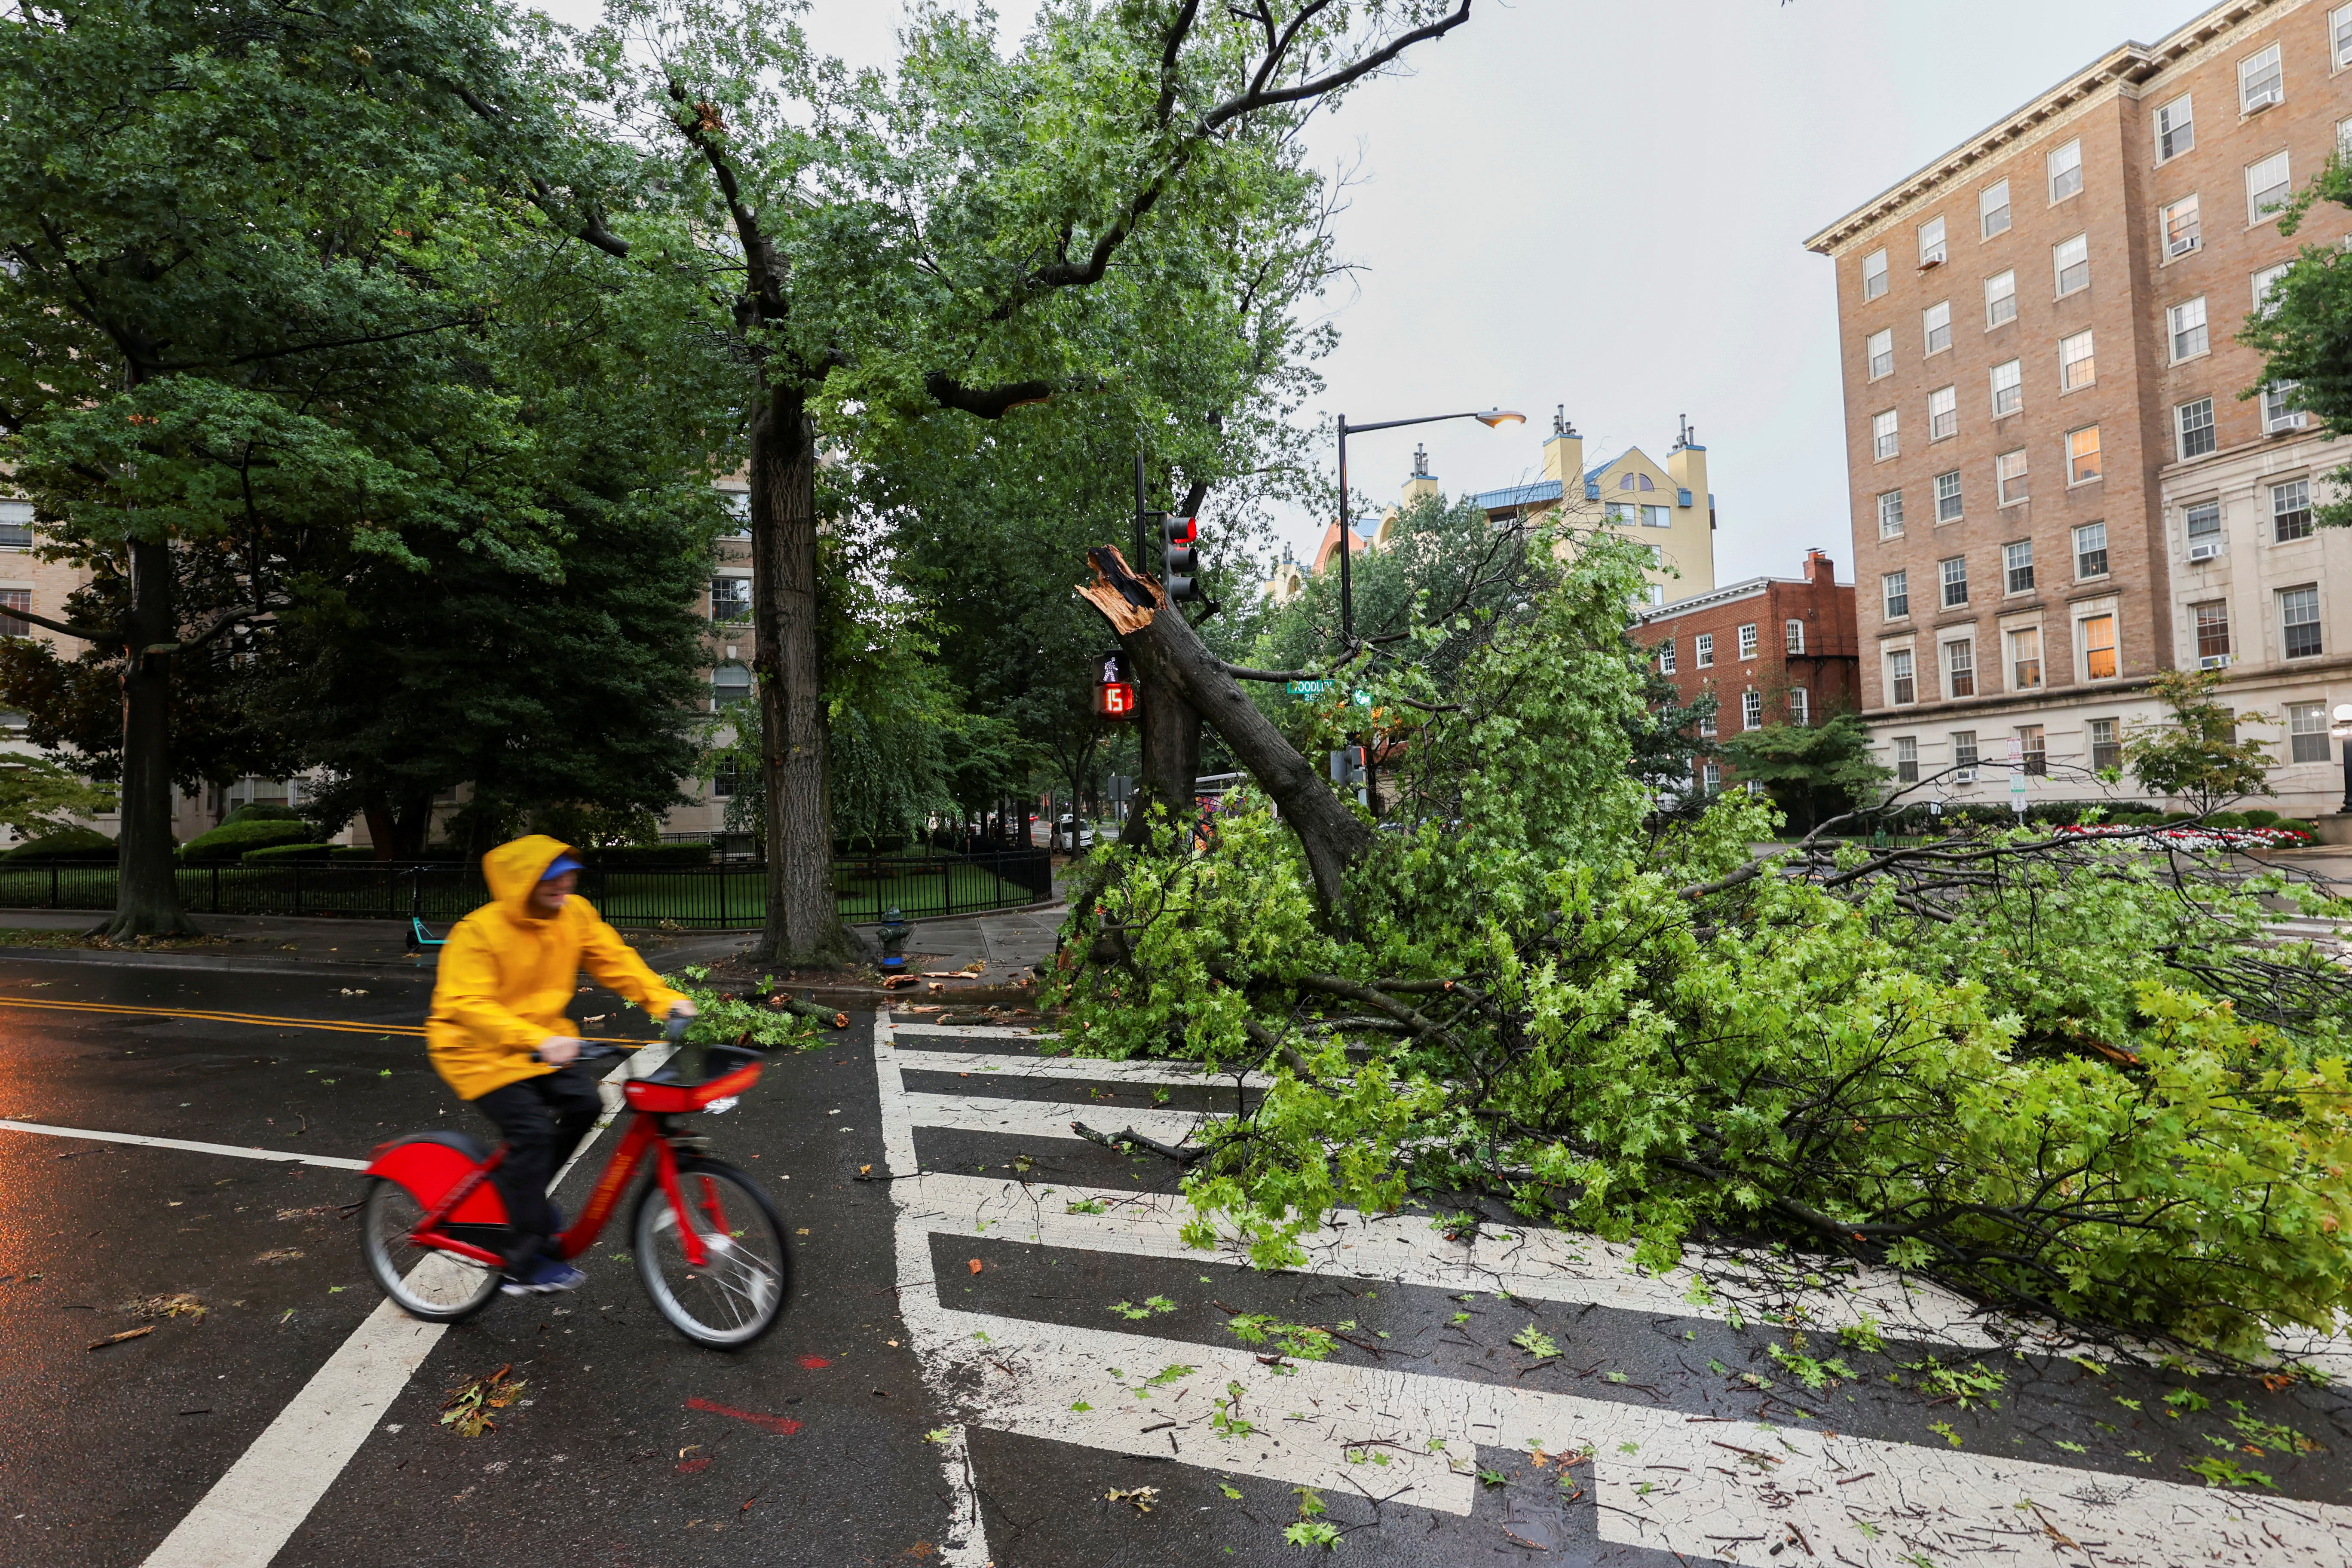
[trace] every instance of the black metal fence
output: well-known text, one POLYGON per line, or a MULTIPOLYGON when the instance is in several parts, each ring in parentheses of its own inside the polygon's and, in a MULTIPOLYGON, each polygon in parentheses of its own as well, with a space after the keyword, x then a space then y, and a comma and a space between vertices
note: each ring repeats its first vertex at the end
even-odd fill
MULTIPOLYGON (((455 921, 490 900, 478 864, 449 862, 280 861, 261 865, 235 862, 180 867, 175 872, 183 905, 192 912, 247 915, 335 916, 404 920, 414 912, 436 926, 455 921)), ((894 907, 909 918, 1018 907, 1051 898, 1051 855, 1041 849, 961 853, 921 852, 833 862, 833 882, 841 916, 851 922, 871 922, 894 907)), ((708 866, 586 868, 578 889, 614 925, 750 930, 765 921, 766 869, 762 864, 730 862, 708 866)), ((0 865, 0 907, 104 910, 116 904, 117 873, 111 864, 55 862, 25 866, 0 865)))

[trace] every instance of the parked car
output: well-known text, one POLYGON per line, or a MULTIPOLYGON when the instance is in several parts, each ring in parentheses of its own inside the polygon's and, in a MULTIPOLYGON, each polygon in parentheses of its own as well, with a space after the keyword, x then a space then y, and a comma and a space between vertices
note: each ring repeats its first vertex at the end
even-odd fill
POLYGON ((1096 842, 1096 831, 1093 823, 1077 821, 1073 815, 1065 813, 1057 819, 1054 832, 1053 848, 1073 854, 1093 849, 1096 842))

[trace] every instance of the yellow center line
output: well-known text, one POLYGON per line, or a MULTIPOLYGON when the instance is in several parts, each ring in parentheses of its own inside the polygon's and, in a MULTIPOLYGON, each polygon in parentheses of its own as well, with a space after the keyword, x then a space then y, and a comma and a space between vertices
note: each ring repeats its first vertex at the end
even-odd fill
MULTIPOLYGON (((192 1020, 423 1038, 426 1032, 423 1025, 372 1024, 216 1011, 170 1008, 135 1005, 0 996, 0 1006, 102 1014, 167 1017, 192 1020)), ((636 1047, 650 1043, 638 1037, 579 1036, 587 1042, 636 1047)))

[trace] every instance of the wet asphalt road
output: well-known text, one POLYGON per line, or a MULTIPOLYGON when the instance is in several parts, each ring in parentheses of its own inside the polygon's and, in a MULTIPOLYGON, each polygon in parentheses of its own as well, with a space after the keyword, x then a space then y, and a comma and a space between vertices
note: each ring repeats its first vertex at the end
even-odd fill
MULTIPOLYGON (((1871 1353, 1815 1335, 1813 1354, 1843 1356, 1846 1376, 1809 1391, 1773 1351, 1790 1332, 1753 1321, 1327 1272, 1279 1274, 1042 1229, 1171 1184, 1171 1167, 1054 1134, 1053 1114, 1108 1126, 1165 1111, 1229 1108, 1234 1090, 1002 1076, 998 1066, 1037 1052, 1031 1043, 898 1034, 895 1054, 863 1016, 819 1049, 778 1061, 736 1112, 703 1122, 717 1153, 761 1179, 797 1237, 795 1300, 772 1336, 735 1356, 690 1346, 653 1314, 610 1226, 576 1294, 502 1301, 441 1337, 269 1563, 322 1568, 518 1560, 591 1565, 981 1563, 1023 1568, 1303 1563, 1281 1533, 1315 1505, 1345 1536, 1338 1561, 1388 1563, 1586 1563, 1662 1568, 1678 1554, 1628 1543, 1591 1469, 1548 1468, 1514 1431, 1450 1450, 1485 1474, 1462 1507, 1415 1507, 1395 1479, 1424 1431, 1351 1449, 1337 1479, 1302 1491, 1277 1451, 1313 1378, 1252 1390, 1255 1430, 1204 1424, 1215 1386, 1142 1381, 1232 1354, 1235 1312, 1347 1327, 1321 1375, 1404 1410, 1399 1384, 1572 1396, 1646 1422, 1717 1423, 1740 1454, 1753 1431, 1840 1432, 1908 1454, 2031 1459, 2093 1500, 2126 1500, 2144 1477, 2198 1485, 2194 1464, 2220 1457, 2268 1476, 2280 1506, 2305 1508, 2337 1552, 2273 1551, 2252 1523, 2241 1563, 2352 1563, 2352 1536, 2308 1508, 2352 1497, 2352 1404, 2339 1392, 1990 1354, 1956 1358, 1998 1373, 1998 1391, 1937 1400, 1916 1385, 1927 1346, 1894 1338, 1871 1353), (889 1185, 893 1116, 901 1150, 940 1180, 1005 1184, 1038 1217, 1034 1232, 956 1214, 953 1196, 889 1185), (486 1436, 461 1438, 436 1419, 450 1390, 504 1365, 530 1386, 486 1436), (1109 1394, 1054 1379, 1093 1375, 1086 1342, 1134 1346, 1109 1394), (1116 1398, 1149 1440, 1108 1439, 1083 1423, 1116 1398), (1523 1327, 1556 1340, 1556 1357, 1513 1347, 1523 1327), (965 1456, 943 1465, 940 1437, 966 1420, 965 1456)), ((377 1307, 343 1208, 360 1194, 356 1173, 294 1163, 0 1131, 0 1568, 142 1564, 377 1307), (141 1316, 142 1305, 186 1294, 202 1316, 141 1316)), ((354 1160, 398 1131, 480 1124, 430 1073, 419 1038, 374 1030, 422 1020, 429 976, 264 976, 0 959, 0 1000, 231 1012, 338 1023, 332 1029, 0 1005, 0 1119, 354 1160)), ((1864 1520, 1837 1542, 1783 1531, 1769 1493, 1693 1562, 1910 1563, 1864 1520)), ((2038 1533, 1983 1543, 1997 1562, 2207 1563, 2210 1554, 2055 1549, 2038 1533)), ((576 1010, 596 1034, 648 1033, 610 995, 585 992, 576 1010)), ((557 1195, 577 1201, 612 1145, 605 1133, 557 1195)))

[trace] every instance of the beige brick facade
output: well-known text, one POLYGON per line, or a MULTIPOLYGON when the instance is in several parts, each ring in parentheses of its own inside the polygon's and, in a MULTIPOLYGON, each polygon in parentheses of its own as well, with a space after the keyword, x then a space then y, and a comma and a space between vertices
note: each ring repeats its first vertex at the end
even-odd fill
MULTIPOLYGON (((1865 717, 1881 742, 1910 741, 1925 773, 1952 758, 1952 735, 1972 736, 1989 761, 2023 729, 2041 736, 2053 762, 2094 763, 2094 749, 2150 712, 2141 689, 2153 671, 2197 662, 2189 605, 2224 596, 2210 578, 2232 576, 2239 644, 2227 699, 2241 709, 2278 708, 2321 677, 2314 657, 2282 653, 2283 591, 2316 584, 2335 542, 2291 537, 2256 552, 2252 506, 2268 503, 2269 483, 2341 462, 2315 434, 2239 397, 2262 372, 2259 356, 2235 341, 2263 270, 2292 259, 2302 245, 2339 243, 2352 224, 2340 207, 2319 208, 2294 239, 2256 205, 2306 184, 2352 127, 2352 7, 2304 0, 2231 0, 2154 46, 2126 43, 1808 241, 1836 262, 1865 717), (2188 510, 2226 487, 2234 494, 2229 547, 2189 562, 2188 510)), ((2094 795, 2058 769, 2035 793, 2094 795)), ((2329 624, 2322 645, 2352 652, 2329 624)))

